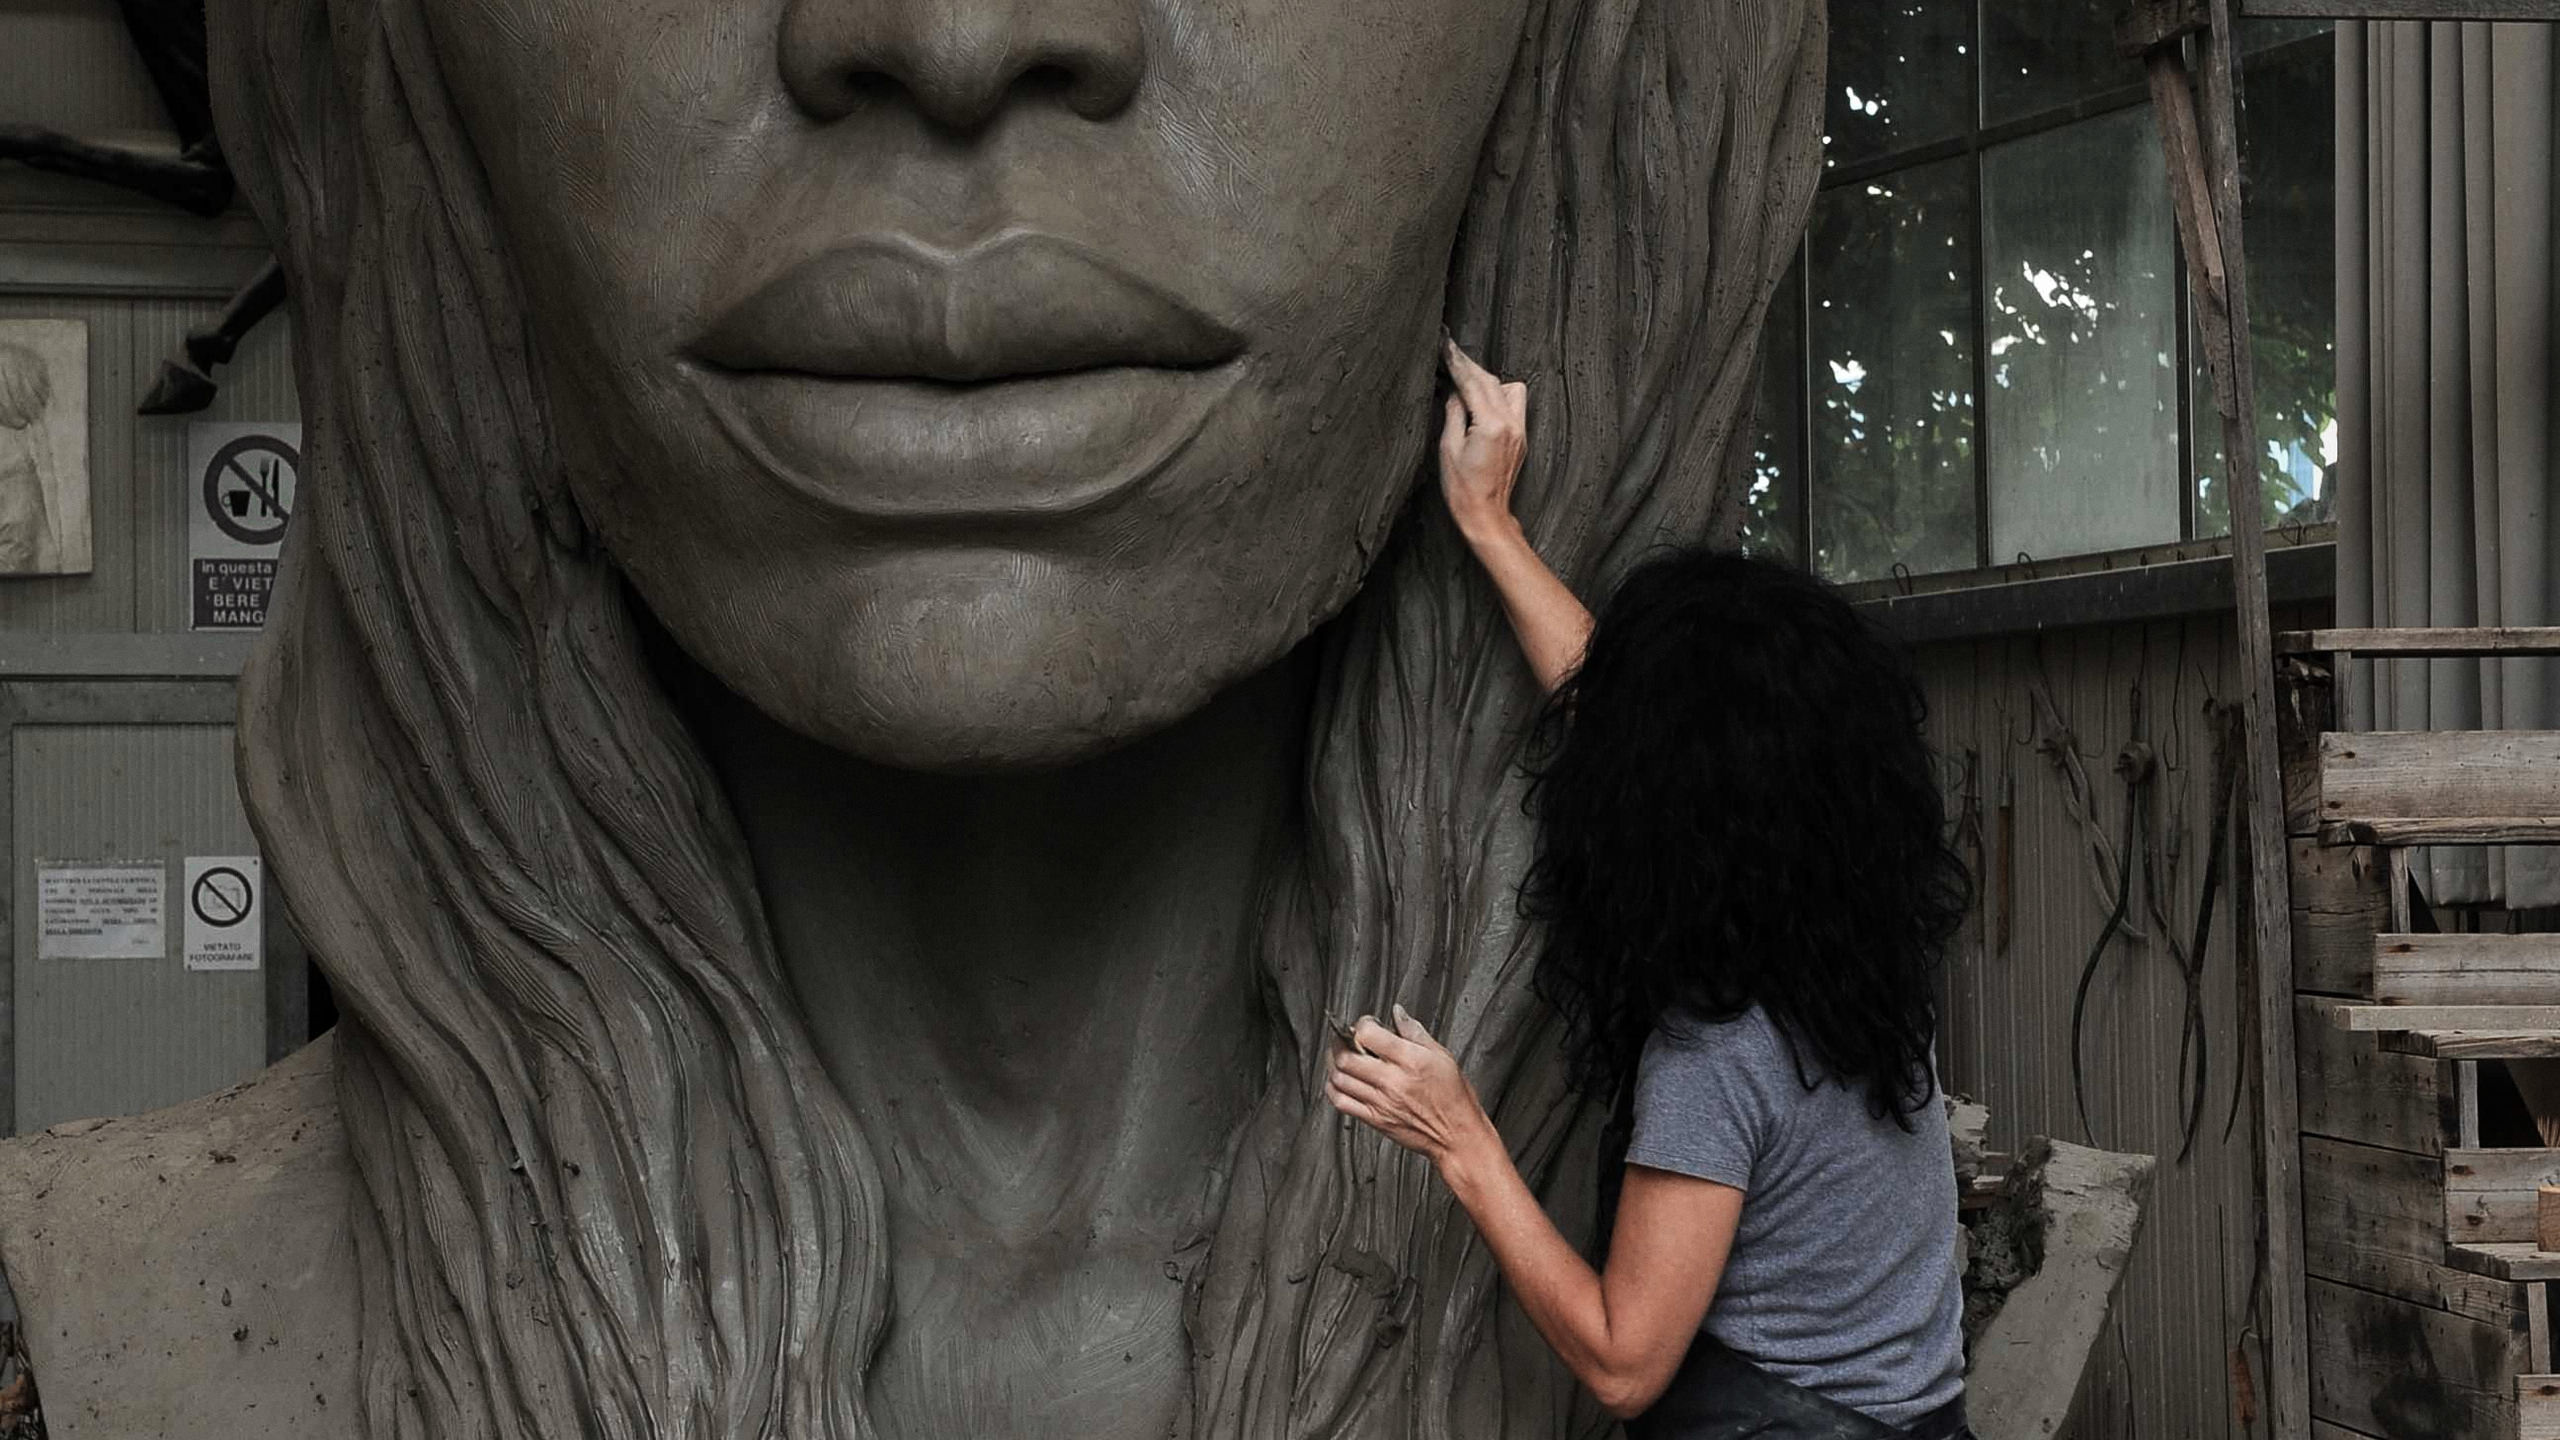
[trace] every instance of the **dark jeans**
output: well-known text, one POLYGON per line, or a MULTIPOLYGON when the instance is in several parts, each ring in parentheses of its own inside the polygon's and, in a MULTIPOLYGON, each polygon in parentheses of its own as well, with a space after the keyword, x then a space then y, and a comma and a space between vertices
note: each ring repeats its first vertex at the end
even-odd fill
POLYGON ((1760 1369, 1701 1332, 1662 1398, 1648 1412, 1625 1425, 1629 1440, 1973 1440, 1961 1397, 1904 1429, 1890 1426, 1760 1369))
POLYGON ((1901 1432, 1911 1440, 1977 1440, 1969 1426, 1962 1397, 1923 1417, 1901 1432))

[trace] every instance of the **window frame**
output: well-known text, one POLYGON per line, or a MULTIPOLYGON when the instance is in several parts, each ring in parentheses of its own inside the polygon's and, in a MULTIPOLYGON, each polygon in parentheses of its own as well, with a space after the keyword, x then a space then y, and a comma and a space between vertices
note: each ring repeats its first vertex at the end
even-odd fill
MULTIPOLYGON (((1916 574, 1896 566, 1891 575, 1836 582, 1855 596, 1900 596, 2142 566, 2179 563, 2228 554, 2229 533, 2198 536, 2199 422, 2219 423, 2209 404, 2199 408, 2194 308, 2183 238, 2172 233, 2172 316, 2175 341, 2178 490, 2177 536, 2138 547, 2054 556, 1993 557, 1991 547, 1991 454, 1983 431, 1991 368, 1984 311, 1990 283, 1986 250, 1985 156, 1999 147, 2153 103, 2147 83, 2140 79, 1990 125, 1983 121, 1983 67, 1988 61, 1986 3, 1974 0, 1966 83, 1968 124, 1962 133, 1835 165, 1826 157, 1815 197, 1953 159, 1964 160, 1968 185, 1974 434, 1972 439, 1974 563, 1968 567, 1916 574)), ((1812 230, 1810 224, 1770 305, 1789 307, 1795 332, 1793 427, 1777 440, 1791 447, 1792 482, 1775 508, 1785 551, 1810 570, 1818 565, 1811 534, 1817 413, 1811 284, 1812 230)), ((2335 46, 2333 30, 2290 37, 2244 55, 2244 73, 2321 46, 2335 46)), ((2269 526, 2270 545, 2316 545, 2334 541, 2334 521, 2269 526)))

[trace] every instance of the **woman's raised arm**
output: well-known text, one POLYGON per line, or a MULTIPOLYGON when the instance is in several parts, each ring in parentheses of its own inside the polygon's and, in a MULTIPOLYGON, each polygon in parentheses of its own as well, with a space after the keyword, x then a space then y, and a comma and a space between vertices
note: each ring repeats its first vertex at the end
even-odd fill
POLYGON ((1496 586, 1522 650, 1543 690, 1551 694, 1578 668, 1593 627, 1593 617, 1535 551, 1511 509, 1512 494, 1526 451, 1528 388, 1521 382, 1502 382, 1450 341, 1444 343, 1444 360, 1457 390, 1448 402, 1439 451, 1443 494, 1458 528, 1496 586))

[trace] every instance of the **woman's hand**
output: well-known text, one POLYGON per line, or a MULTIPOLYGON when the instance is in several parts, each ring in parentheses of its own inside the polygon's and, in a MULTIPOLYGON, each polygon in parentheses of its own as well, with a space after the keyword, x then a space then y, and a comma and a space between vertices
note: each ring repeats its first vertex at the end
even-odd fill
POLYGON ((1360 1019, 1351 1044, 1336 1044, 1332 1051, 1327 1096, 1338 1111, 1366 1123, 1391 1139, 1445 1167, 1453 1159, 1475 1155, 1489 1141, 1499 1153, 1503 1148, 1493 1125, 1453 1055, 1398 1005, 1392 1031, 1370 1016, 1360 1019))
POLYGON ((1451 1054, 1398 1006, 1393 1031, 1366 1016, 1332 1052, 1327 1095, 1333 1106, 1431 1160, 1494 1254, 1514 1297, 1555 1351, 1612 1415, 1627 1419, 1643 1412, 1664 1392, 1711 1306, 1741 1213, 1743 1194, 1738 1189, 1638 1166, 1628 1168, 1606 1275, 1597 1274, 1542 1210, 1451 1054))
POLYGON ((1449 400, 1439 450, 1443 495, 1457 528, 1495 585, 1525 657, 1542 690, 1554 692, 1580 664, 1594 626, 1591 615, 1534 550, 1512 509, 1513 493, 1527 449, 1528 388, 1523 383, 1501 381, 1448 340, 1443 359, 1459 392, 1449 400))
POLYGON ((1444 363, 1458 392, 1449 398, 1438 454, 1444 498, 1463 535, 1477 545, 1518 527, 1511 508, 1513 491, 1527 451, 1528 387, 1522 382, 1503 382, 1479 365, 1452 340, 1444 340, 1444 363))

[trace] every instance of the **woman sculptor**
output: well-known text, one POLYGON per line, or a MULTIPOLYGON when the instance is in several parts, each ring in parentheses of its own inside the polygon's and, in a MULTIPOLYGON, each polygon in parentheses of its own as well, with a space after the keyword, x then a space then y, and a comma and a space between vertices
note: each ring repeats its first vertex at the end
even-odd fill
POLYGON ((1536 541, 1569 579, 1598 584, 1656 541, 1731 525, 1760 323, 1815 181, 1822 15, 1811 0, 213 0, 224 146, 278 244, 295 295, 309 473, 278 611, 244 689, 242 776, 272 875, 343 1003, 335 1085, 355 1168, 365 1426, 395 1436, 1559 1436, 1582 1422, 1428 1171, 1320 1102, 1326 1014, 1412 1009, 1465 1058, 1528 1174, 1570 1192, 1590 1173, 1511 901, 1526 847, 1512 762, 1537 693, 1424 485, 1440 327, 1545 388, 1524 506, 1536 541))

